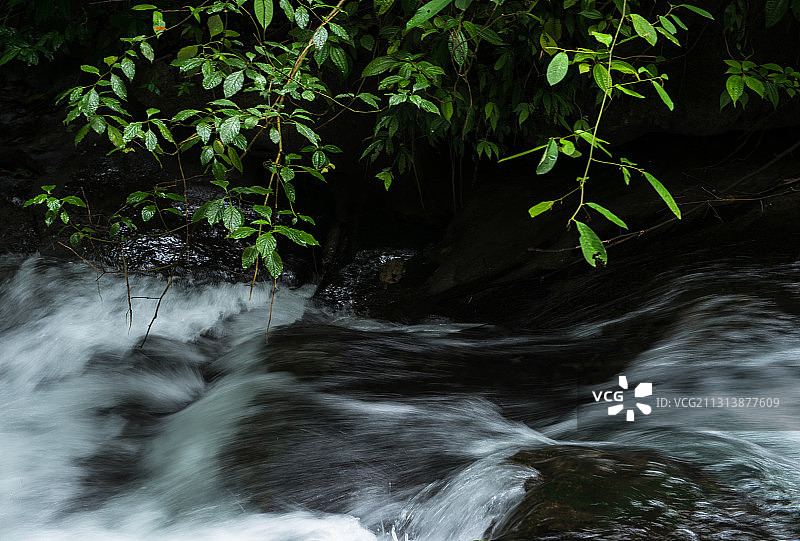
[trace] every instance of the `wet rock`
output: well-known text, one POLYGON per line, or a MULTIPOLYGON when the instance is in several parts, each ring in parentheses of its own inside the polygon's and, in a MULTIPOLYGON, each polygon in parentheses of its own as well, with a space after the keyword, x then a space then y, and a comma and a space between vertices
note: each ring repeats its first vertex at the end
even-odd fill
POLYGON ((512 461, 536 469, 539 474, 526 481, 524 499, 503 522, 493 528, 495 541, 531 541, 535 540, 570 541, 601 539, 608 541, 641 541, 659 539, 672 541, 713 540, 767 541, 773 539, 755 510, 749 506, 745 497, 718 485, 711 477, 689 463, 666 457, 649 450, 612 450, 575 447, 560 447, 521 452, 511 457, 512 461))
POLYGON ((350 262, 338 269, 333 269, 326 274, 315 295, 315 299, 326 306, 339 310, 343 309, 374 318, 404 320, 415 320, 423 316, 430 307, 415 294, 432 269, 432 263, 420 250, 383 248, 358 251, 350 262))

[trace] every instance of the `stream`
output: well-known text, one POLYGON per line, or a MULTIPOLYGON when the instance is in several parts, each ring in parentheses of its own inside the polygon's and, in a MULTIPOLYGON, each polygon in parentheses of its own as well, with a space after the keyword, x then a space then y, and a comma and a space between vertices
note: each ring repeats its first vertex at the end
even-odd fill
POLYGON ((164 298, 147 342, 140 346, 166 282, 159 277, 131 277, 132 321, 129 316, 125 281, 121 277, 96 275, 87 265, 8 256, 0 259, 0 540, 103 540, 414 541, 646 539, 693 540, 800 540, 800 264, 734 260, 655 270, 623 305, 575 307, 574 314, 524 332, 436 319, 408 327, 324 310, 311 302, 312 287, 277 291, 268 344, 264 344, 270 290, 246 285, 176 283, 164 298), (633 396, 638 383, 651 383, 650 395, 633 396))

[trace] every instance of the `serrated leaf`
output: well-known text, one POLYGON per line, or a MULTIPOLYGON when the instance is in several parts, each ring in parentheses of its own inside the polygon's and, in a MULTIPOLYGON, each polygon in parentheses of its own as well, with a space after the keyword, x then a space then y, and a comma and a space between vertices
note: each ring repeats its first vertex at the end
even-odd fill
POLYGON ((596 267, 598 262, 604 267, 607 262, 607 253, 602 242, 595 232, 587 225, 579 221, 575 220, 576 225, 579 233, 579 240, 583 255, 585 259, 591 266, 596 267))
POLYGON ((223 211, 222 216, 223 225, 230 231, 234 231, 240 227, 241 227, 244 221, 244 216, 239 210, 232 205, 228 205, 223 211))
POLYGON ((271 219, 273 210, 271 207, 264 205, 254 205, 253 210, 262 216, 265 217, 268 222, 271 222, 271 219))
POLYGON ((255 246, 262 257, 266 257, 277 248, 277 241, 271 233, 267 232, 258 236, 255 246))
POLYGON ((643 172, 643 174, 667 205, 669 209, 673 212, 678 219, 681 219, 681 213, 677 204, 669 192, 654 176, 647 172, 643 172))
POLYGON ((555 139, 550 139, 536 169, 536 174, 540 175, 545 174, 553 169, 558 157, 558 145, 555 139))
POLYGON ((734 105, 735 105, 738 99, 742 96, 744 89, 744 80, 742 76, 738 75, 733 75, 727 78, 726 84, 726 88, 729 95, 734 105))
POLYGON ((242 266, 245 270, 254 264, 258 256, 258 252, 255 246, 249 246, 244 249, 242 255, 242 266))
POLYGON ((629 229, 625 222, 618 217, 613 212, 598 204, 590 202, 587 202, 586 205, 600 213, 610 221, 615 224, 625 229, 629 229))
POLYGON ((241 90, 244 80, 244 70, 238 70, 228 75, 224 80, 223 91, 226 98, 232 96, 241 90))
POLYGON ((225 119, 221 124, 219 128, 219 132, 220 140, 227 146, 240 131, 240 121, 238 117, 233 116, 225 119))
POLYGON ((546 75, 548 83, 552 86, 561 81, 565 76, 568 70, 569 62, 569 56, 563 51, 555 55, 551 60, 548 66, 546 75))
POLYGON ((315 238, 310 234, 304 231, 282 226, 275 226, 273 230, 276 233, 282 234, 288 238, 293 242, 301 246, 314 245, 319 245, 315 238))
POLYGON ((533 218, 551 209, 556 201, 543 201, 531 207, 528 212, 531 218, 533 218))
POLYGON ((431 0, 419 8, 411 19, 406 23, 406 32, 407 32, 414 28, 423 24, 450 4, 453 0, 431 0))
POLYGON ((345 28, 335 23, 331 22, 328 25, 331 31, 337 36, 341 38, 346 41, 350 41, 351 37, 345 28))
POLYGON ((670 111, 674 110, 674 105, 671 99, 663 87, 654 80, 651 80, 652 84, 662 101, 663 101, 670 111))
POLYGON ((157 137, 152 130, 149 130, 144 133, 144 141, 146 149, 152 152, 156 149, 157 143, 157 137))
POLYGON ((272 0, 254 0, 254 10, 257 21, 260 24, 262 28, 266 29, 271 23, 273 16, 273 4, 272 0))
POLYGON ((277 251, 273 251, 268 254, 268 256, 263 258, 264 263, 271 276, 276 279, 280 276, 283 270, 283 264, 281 259, 277 251))
POLYGON ((657 41, 657 34, 653 26, 643 17, 637 14, 632 14, 630 15, 634 29, 638 35, 647 41, 653 47, 657 41))
POLYGON ((242 226, 237 229, 229 234, 229 238, 236 239, 246 238, 256 232, 257 230, 251 227, 242 226))

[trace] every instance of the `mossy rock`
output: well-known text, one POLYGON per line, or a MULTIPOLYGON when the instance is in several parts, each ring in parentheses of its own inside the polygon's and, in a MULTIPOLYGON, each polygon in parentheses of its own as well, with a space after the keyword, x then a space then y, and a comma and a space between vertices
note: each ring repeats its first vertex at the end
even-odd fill
POLYGON ((608 541, 718 539, 765 541, 773 538, 759 526, 760 520, 748 507, 745 498, 720 485, 706 473, 691 464, 664 456, 649 450, 612 450, 577 447, 559 447, 518 452, 509 460, 536 469, 540 474, 525 482, 526 495, 514 511, 501 523, 492 528, 494 541, 505 541, 602 539, 608 541))

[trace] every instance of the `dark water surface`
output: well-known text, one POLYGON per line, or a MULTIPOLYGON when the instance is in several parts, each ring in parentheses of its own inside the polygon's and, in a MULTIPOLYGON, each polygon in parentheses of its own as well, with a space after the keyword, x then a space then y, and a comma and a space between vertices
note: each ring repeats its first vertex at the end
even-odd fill
MULTIPOLYGON (((310 305, 311 289, 278 292, 269 347, 263 343, 268 291, 236 285, 176 285, 165 298, 149 342, 139 349, 156 301, 133 299, 133 323, 129 329, 124 281, 107 276, 99 280, 86 266, 8 257, 0 261, 0 539, 139 540, 341 540, 608 539, 800 539, 800 265, 739 260, 662 270, 639 282, 634 296, 620 283, 624 304, 575 306, 574 316, 548 320, 541 331, 512 332, 488 325, 462 325, 441 321, 403 327, 324 311, 310 305), (614 416, 592 396, 612 396, 624 390, 624 411, 614 416), (634 399, 632 390, 640 381, 653 383, 653 395, 634 399), (627 391, 619 387, 621 374, 631 383, 627 391), (635 410, 635 421, 624 420, 628 409, 635 410)), ((135 296, 158 296, 165 285, 159 278, 139 278, 131 282, 135 296)))

